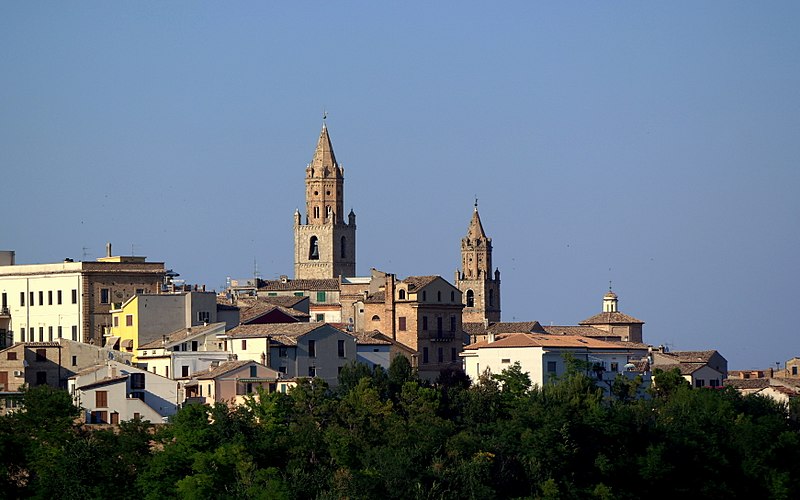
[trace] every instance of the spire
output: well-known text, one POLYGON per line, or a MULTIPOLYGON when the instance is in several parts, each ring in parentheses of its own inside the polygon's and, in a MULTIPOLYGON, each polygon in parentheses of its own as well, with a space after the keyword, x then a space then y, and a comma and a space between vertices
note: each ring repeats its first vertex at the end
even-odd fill
POLYGON ((482 226, 478 211, 477 197, 476 197, 472 218, 469 225, 467 237, 471 240, 480 239, 485 239, 486 235, 482 226))
POLYGON ((323 114, 323 123, 322 128, 310 167, 321 173, 326 168, 333 170, 333 167, 338 167, 331 142, 325 122, 326 116, 323 114))

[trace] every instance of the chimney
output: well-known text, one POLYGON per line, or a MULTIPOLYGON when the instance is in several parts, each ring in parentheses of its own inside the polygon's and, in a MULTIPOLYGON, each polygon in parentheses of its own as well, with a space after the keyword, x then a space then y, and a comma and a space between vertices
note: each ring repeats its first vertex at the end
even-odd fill
POLYGON ((112 257, 112 245, 109 241, 106 246, 106 257, 112 257))
POLYGON ((488 332, 487 330, 487 341, 488 343, 492 343, 495 342, 495 334, 493 331, 489 330, 488 332))

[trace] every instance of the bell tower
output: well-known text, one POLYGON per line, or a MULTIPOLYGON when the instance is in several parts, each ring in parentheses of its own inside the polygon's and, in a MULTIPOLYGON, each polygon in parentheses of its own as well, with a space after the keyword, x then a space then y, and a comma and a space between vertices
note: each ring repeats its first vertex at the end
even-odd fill
POLYGON ((466 236, 461 241, 461 247, 462 265, 461 270, 456 272, 455 280, 457 288, 462 291, 462 299, 465 306, 462 315, 463 323, 477 323, 496 322, 500 321, 500 274, 499 270, 492 271, 492 240, 486 236, 480 218, 476 199, 472 216, 466 236))
POLYGON ((306 202, 305 221, 298 210, 294 215, 294 245, 295 279, 321 279, 355 275, 355 213, 351 210, 345 221, 344 212, 344 170, 339 164, 336 159, 325 121, 323 116, 323 125, 311 163, 306 167, 305 180, 305 196, 306 202))

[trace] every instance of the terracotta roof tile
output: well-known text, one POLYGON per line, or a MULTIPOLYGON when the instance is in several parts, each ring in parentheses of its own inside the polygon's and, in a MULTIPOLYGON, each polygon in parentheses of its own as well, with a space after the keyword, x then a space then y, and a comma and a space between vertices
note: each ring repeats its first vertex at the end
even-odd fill
POLYGON ((329 278, 331 279, 296 279, 283 281, 281 280, 264 280, 258 290, 262 291, 338 291, 340 286, 338 279, 329 278))
POLYGON ((644 322, 633 317, 620 312, 602 312, 584 320, 578 323, 581 325, 604 324, 644 324, 644 322))
POLYGON ((289 337, 297 337, 323 327, 326 323, 276 323, 272 324, 256 324, 240 325, 228 331, 229 337, 233 339, 248 338, 258 338, 265 337, 269 335, 275 337, 279 335, 289 337))
POLYGON ((591 326, 581 325, 576 326, 543 326, 543 330, 549 334, 560 335, 576 335, 592 337, 620 337, 617 335, 612 335, 608 332, 591 326))
POLYGON ((250 360, 238 360, 236 361, 230 361, 220 364, 218 367, 200 372, 196 372, 193 378, 206 380, 207 379, 211 379, 247 365, 254 361, 250 360))
POLYGON ((464 349, 497 348, 516 347, 537 347, 560 348, 576 348, 609 349, 618 350, 622 348, 618 345, 588 337, 565 335, 554 335, 527 333, 513 333, 504 335, 493 342, 483 341, 475 343, 465 347, 464 349))
POLYGON ((505 333, 546 333, 545 329, 540 325, 538 321, 530 321, 528 322, 499 322, 491 323, 487 329, 487 332, 498 334, 505 333))
POLYGON ((165 338, 155 340, 139 346, 139 349, 150 349, 159 348, 172 343, 179 342, 204 334, 224 326, 225 322, 219 322, 203 325, 195 326, 188 328, 183 328, 172 332, 166 335, 165 338))
POLYGON ((434 276, 410 276, 400 281, 407 284, 409 291, 415 291, 420 289, 426 286, 435 280, 441 277, 433 275, 434 276))

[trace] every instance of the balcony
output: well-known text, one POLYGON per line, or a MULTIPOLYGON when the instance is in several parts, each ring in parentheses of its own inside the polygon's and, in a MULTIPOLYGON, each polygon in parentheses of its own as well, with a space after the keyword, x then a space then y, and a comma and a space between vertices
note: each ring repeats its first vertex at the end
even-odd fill
POLYGON ((452 342, 455 338, 455 332, 445 332, 441 332, 431 333, 429 340, 432 342, 452 342))
POLYGON ((0 307, 0 319, 10 319, 11 317, 10 309, 7 307, 0 307))

